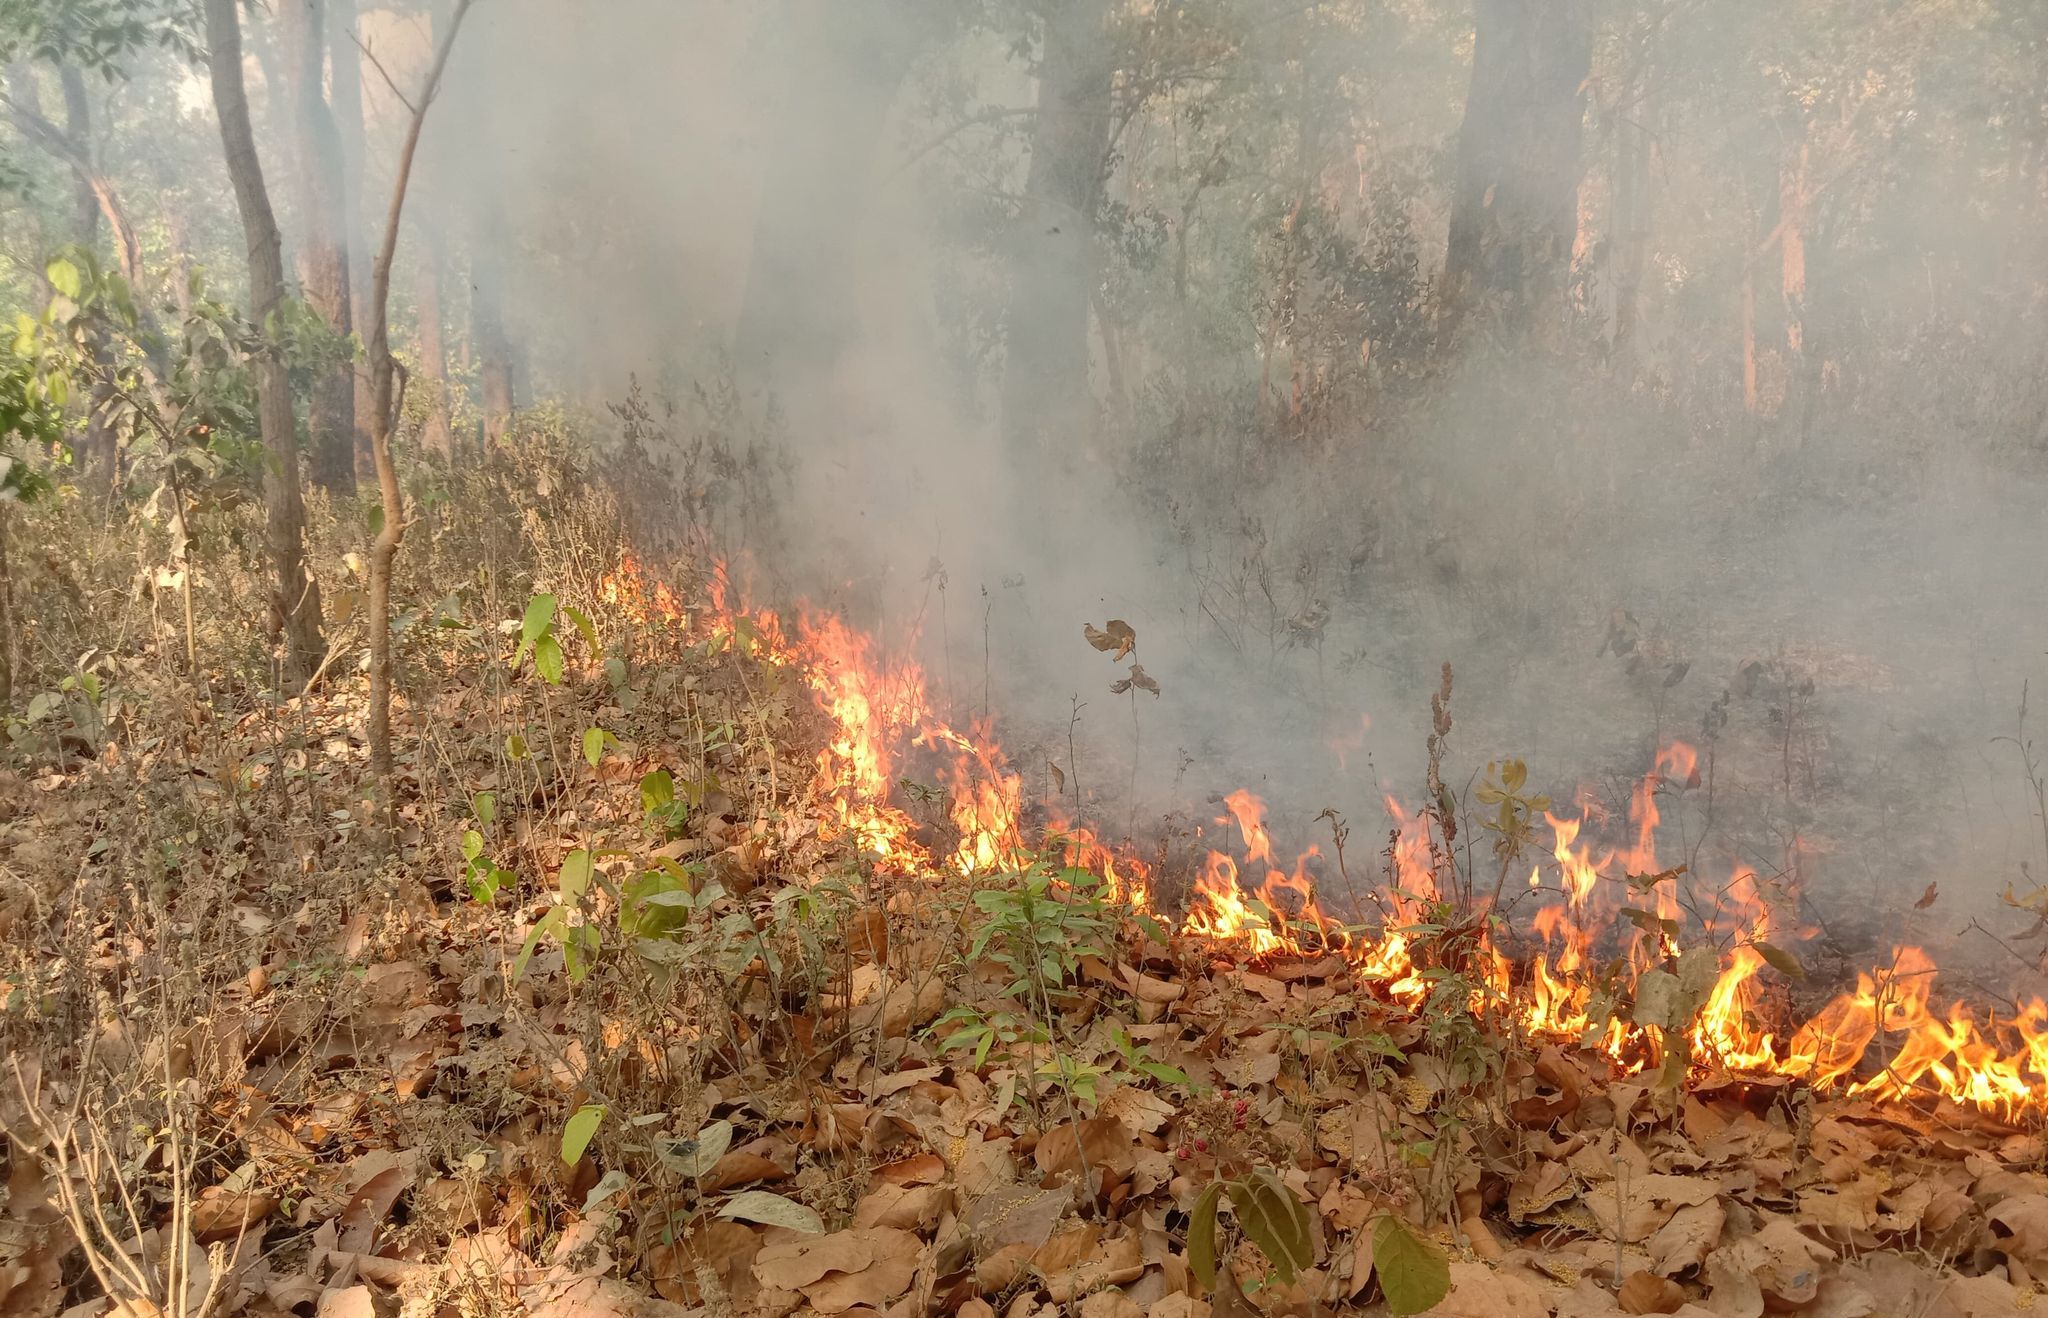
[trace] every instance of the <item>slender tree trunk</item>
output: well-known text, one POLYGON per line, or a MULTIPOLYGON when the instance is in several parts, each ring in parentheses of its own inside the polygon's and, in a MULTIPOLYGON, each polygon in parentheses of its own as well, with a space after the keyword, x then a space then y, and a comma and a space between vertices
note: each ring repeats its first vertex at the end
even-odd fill
MULTIPOLYGON (((257 356, 255 374, 260 432, 269 455, 265 478, 268 545, 276 575, 272 608, 284 641, 284 679, 295 686, 310 680, 321 657, 321 605, 317 584, 307 571, 304 552, 304 517, 293 407, 284 363, 270 352, 257 356)), ((227 165, 247 243, 251 293, 250 318, 265 327, 283 297, 284 277, 281 242, 257 151, 246 98, 237 0, 203 0, 211 79, 227 165)))
MULTIPOLYGON (((64 134, 88 168, 74 170, 75 239, 82 246, 97 249, 101 207, 92 152, 91 105, 84 78, 77 68, 67 65, 58 70, 65 111, 64 134)), ((102 338, 93 347, 95 383, 90 392, 80 455, 91 485, 102 499, 111 499, 120 482, 119 438, 106 422, 106 408, 112 396, 113 355, 102 338)), ((134 240, 125 226, 116 230, 117 245, 134 240)))
POLYGON ((1095 428, 1095 406, 1090 384, 1089 308, 1096 267, 1094 239, 1111 125, 1114 58, 1106 30, 1108 0, 1055 0, 1045 20, 1038 81, 1037 108, 1022 208, 1016 224, 1011 262, 1000 423, 1004 448, 1011 461, 1037 473, 1085 445, 1095 428))
POLYGON ((1753 269, 1744 269, 1741 286, 1741 352, 1744 407, 1748 414, 1755 415, 1760 407, 1758 370, 1755 280, 1753 269))
POLYGON ((13 587, 10 561, 8 556, 9 500, 0 500, 0 713, 11 713, 13 692, 18 661, 18 641, 13 608, 13 587))
POLYGON ((391 665, 389 599, 393 568, 403 535, 403 501, 390 442, 396 418, 393 362, 388 339, 388 296, 399 228, 414 158, 427 111, 436 96, 452 47, 472 0, 458 0, 411 118, 397 165, 391 201, 374 269, 365 344, 366 366, 371 380, 374 411, 371 418, 375 462, 384 518, 371 547, 369 626, 371 655, 370 740, 373 770, 379 786, 386 839, 394 825, 393 758, 390 736, 391 665))
POLYGON ((502 322, 497 290, 498 268, 480 251, 472 252, 471 271, 472 334, 479 363, 483 440, 486 446, 497 446, 506 440, 515 406, 512 353, 502 322))
POLYGON ((1443 279, 1442 328, 1452 338, 1465 320, 1483 311, 1512 337, 1555 329, 1575 232, 1585 81, 1590 67, 1592 31, 1586 0, 1477 0, 1472 77, 1459 137, 1456 175, 1443 279))
MULTIPOLYGON (((365 248, 359 199, 365 196, 363 184, 367 151, 363 103, 363 72, 361 51, 357 43, 357 0, 327 0, 332 116, 338 129, 343 155, 343 189, 348 202, 343 231, 347 247, 352 323, 359 328, 367 322, 372 260, 365 248)), ((369 420, 372 404, 368 374, 359 361, 352 372, 355 466, 360 481, 364 471, 375 471, 369 420)))
MULTIPOLYGON (((353 334, 346 227, 349 210, 342 143, 325 92, 327 27, 324 0, 276 0, 282 59, 291 79, 286 88, 296 158, 295 185, 304 231, 297 254, 300 282, 308 305, 339 336, 353 334)), ((355 458, 354 367, 352 360, 343 362, 313 383, 307 408, 312 482, 332 494, 354 495, 359 477, 355 458)))
POLYGON ((416 290, 416 304, 419 372, 413 386, 424 390, 425 420, 421 438, 426 449, 448 460, 454 457, 454 440, 449 416, 446 359, 441 291, 444 253, 438 239, 430 235, 426 240, 416 290))
POLYGON ((1804 350, 1804 314, 1807 288, 1806 229, 1808 201, 1808 169, 1809 149, 1803 138, 1795 148, 1789 151, 1780 171, 1780 223, 1781 283, 1787 348, 1795 357, 1804 350))
POLYGON ((1631 356, 1638 323, 1640 290, 1646 266, 1651 229, 1652 135, 1645 127, 1623 123, 1617 145, 1615 219, 1617 249, 1614 265, 1615 314, 1611 358, 1625 370, 1632 367, 1631 356))

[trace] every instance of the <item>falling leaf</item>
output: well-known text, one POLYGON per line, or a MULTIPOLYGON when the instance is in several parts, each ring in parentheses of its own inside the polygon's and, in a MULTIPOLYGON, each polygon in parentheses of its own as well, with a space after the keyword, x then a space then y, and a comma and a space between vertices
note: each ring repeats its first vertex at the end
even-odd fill
POLYGON ((1914 909, 1921 910, 1929 909, 1935 904, 1939 896, 1938 887, 1938 882, 1930 881, 1922 895, 1914 904, 1914 909))
POLYGON ((1056 794, 1063 794, 1065 789, 1065 773, 1056 762, 1048 761, 1047 766, 1055 785, 1056 794))

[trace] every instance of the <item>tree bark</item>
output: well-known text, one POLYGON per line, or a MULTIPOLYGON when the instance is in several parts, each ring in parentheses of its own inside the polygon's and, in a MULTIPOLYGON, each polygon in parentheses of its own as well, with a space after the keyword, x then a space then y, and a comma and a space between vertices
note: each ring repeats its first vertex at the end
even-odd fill
MULTIPOLYGON (((367 154, 363 102, 362 59, 356 36, 357 0, 327 0, 332 116, 336 124, 343 154, 343 186, 349 202, 343 228, 348 254, 352 323, 359 327, 367 323, 372 261, 365 248, 358 198, 363 197, 364 164, 367 154)), ((369 375, 358 362, 352 374, 355 433, 355 467, 358 473, 375 469, 369 420, 371 405, 369 375)))
POLYGON ((1592 31, 1586 0, 1477 0, 1472 78, 1459 135, 1456 174, 1443 280, 1441 325, 1446 338, 1454 337, 1465 321, 1483 312, 1510 337, 1555 328, 1575 233, 1585 81, 1590 67, 1592 31))
POLYGON ((373 771, 378 782, 386 839, 393 825, 393 757, 390 740, 391 673, 389 598, 394 562, 403 537, 403 500, 391 448, 396 409, 393 362, 388 339, 388 295, 399 229, 412 166, 425 116, 437 93, 452 47, 472 0, 458 0, 411 118, 397 165, 391 201, 373 273, 365 349, 374 410, 371 419, 375 463, 384 516, 370 555, 370 594, 368 623, 371 651, 369 733, 373 771))
POLYGON ((1036 472, 1086 444, 1095 429, 1096 411, 1089 381, 1089 310, 1096 269, 1094 237, 1110 134, 1115 60, 1107 34, 1108 0, 1054 0, 1045 20, 1038 74, 1037 108, 1023 203, 1014 234, 1006 328, 1006 352, 1000 402, 1002 442, 1010 460, 1036 472))
POLYGON ((483 441, 487 447, 503 443, 508 435, 515 402, 511 347, 504 330, 497 294, 497 267, 478 250, 471 257, 472 334, 479 364, 483 441))
MULTIPOLYGON (((353 333, 346 226, 349 209, 342 144, 325 92, 327 27, 324 0, 276 0, 283 63, 288 71, 288 117, 296 147, 295 186, 303 231, 296 259, 306 304, 344 339, 353 333)), ((359 477, 355 448, 355 367, 351 358, 313 382, 307 409, 312 482, 333 495, 354 495, 359 477)))
MULTIPOLYGON (((319 588, 307 571, 304 552, 304 516, 293 408, 284 363, 274 352, 260 350, 254 365, 260 434, 269 455, 265 479, 268 545, 276 577, 272 607, 283 641, 283 675, 293 686, 310 681, 322 654, 319 588)), ((248 247, 252 321, 264 328, 283 297, 284 281, 281 241, 257 152, 246 95, 237 0, 204 0, 205 29, 210 51, 210 76, 228 170, 248 247)))
POLYGON ((454 457, 454 439, 449 417, 448 386, 441 291, 444 253, 438 240, 429 235, 425 244, 416 291, 418 377, 414 386, 424 389, 425 420, 421 437, 424 448, 448 461, 454 457))

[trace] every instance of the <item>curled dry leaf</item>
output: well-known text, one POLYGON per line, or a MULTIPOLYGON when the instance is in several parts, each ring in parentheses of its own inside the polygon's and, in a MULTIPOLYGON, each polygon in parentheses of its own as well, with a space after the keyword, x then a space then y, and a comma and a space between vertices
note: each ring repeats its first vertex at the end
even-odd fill
POLYGON ((1673 1314, 1684 1304, 1685 1294, 1682 1288, 1670 1280, 1645 1270, 1637 1270, 1623 1282, 1616 1299, 1622 1310, 1630 1315, 1673 1314))
POLYGON ((1135 649, 1136 639, 1134 629, 1122 619, 1110 619, 1103 629, 1097 629, 1091 624, 1084 623, 1084 637, 1091 646, 1099 651, 1111 653, 1114 660, 1120 662, 1135 649))
POLYGON ((1157 681, 1145 672, 1141 665, 1135 663, 1131 665, 1128 677, 1113 683, 1110 688, 1113 694, 1126 694, 1134 689, 1145 690, 1157 697, 1161 694, 1161 688, 1157 681))

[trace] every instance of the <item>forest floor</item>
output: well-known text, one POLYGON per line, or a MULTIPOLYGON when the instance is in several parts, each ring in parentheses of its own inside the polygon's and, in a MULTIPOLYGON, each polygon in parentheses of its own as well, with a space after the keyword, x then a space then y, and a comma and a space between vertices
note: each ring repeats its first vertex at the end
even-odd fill
MULTIPOLYGON (((1785 1076, 1633 1071, 1574 1041, 1534 1039, 1437 989, 1405 999, 1333 949, 1246 955, 1171 929, 1057 848, 961 878, 955 792, 868 784, 869 815, 849 816, 844 712, 776 652, 775 626, 664 595, 678 626, 592 568, 503 625, 444 623, 402 710, 396 832, 377 828, 354 675, 304 698, 227 713, 131 674, 127 710, 0 773, 0 998, 9 1042, 0 1113, 11 1140, 0 1230, 0 1315, 85 1314, 981 1314, 1434 1313, 1470 1318, 1613 1315, 1978 1318, 2030 1309, 2048 1269, 2048 1155, 2037 1127, 1944 1101, 1888 1102, 1823 1095, 1785 1076)), ((1457 927, 1417 929, 1445 978, 1458 974, 1457 927)))

